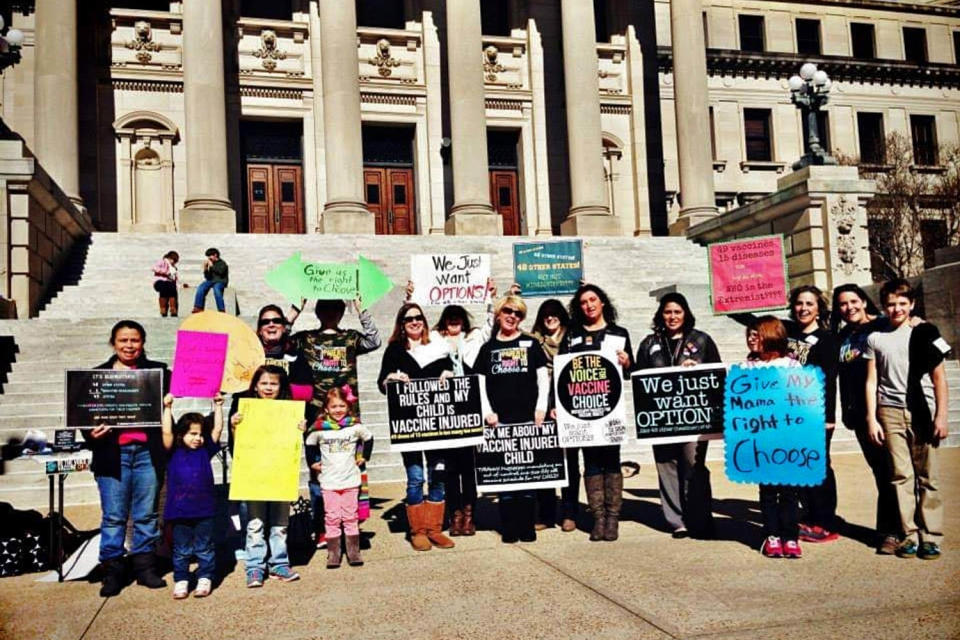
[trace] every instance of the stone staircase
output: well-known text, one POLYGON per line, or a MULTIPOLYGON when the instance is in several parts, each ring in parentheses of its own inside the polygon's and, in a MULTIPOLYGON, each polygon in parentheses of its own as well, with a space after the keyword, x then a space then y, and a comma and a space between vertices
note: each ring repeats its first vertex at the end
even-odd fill
MULTIPOLYGON (((28 428, 44 430, 52 440, 53 431, 64 423, 64 369, 96 366, 112 353, 107 342, 111 325, 120 318, 134 318, 144 325, 147 332, 146 350, 151 358, 171 363, 179 319, 159 317, 150 266, 168 249, 180 252, 182 278, 193 286, 201 280, 200 267, 206 247, 216 246, 230 266, 231 282, 243 320, 253 327, 258 309, 269 302, 287 304, 264 281, 265 272, 298 250, 306 261, 339 262, 352 261, 359 254, 375 261, 398 286, 371 310, 386 342, 409 274, 411 253, 491 253, 493 276, 502 292, 512 283, 512 238, 425 236, 392 237, 287 235, 127 234, 95 233, 84 251, 77 251, 61 280, 63 287, 35 319, 0 321, 0 335, 12 336, 19 350, 0 399, 0 443, 23 435, 28 428)), ((648 331, 657 300, 649 292, 672 285, 689 297, 699 328, 713 335, 725 361, 738 362, 745 353, 742 327, 730 319, 711 315, 708 302, 708 278, 705 249, 679 238, 600 238, 584 240, 585 278, 604 287, 617 305, 621 324, 630 330, 634 348, 648 331)), ((377 440, 370 466, 371 482, 402 480, 403 472, 399 454, 389 452, 385 399, 374 386, 382 355, 382 350, 359 358, 360 386, 365 423, 373 429, 377 440)), ((33 460, 7 460, 0 482, 0 499, 22 507, 47 503, 47 482, 41 465, 33 460)), ((66 503, 97 502, 96 488, 90 473, 79 473, 66 480, 66 503)), ((960 432, 960 367, 951 361, 948 368, 951 391, 950 429, 953 434, 960 432)), ((858 450, 853 435, 841 427, 834 438, 833 452, 858 450)), ((630 441, 623 448, 624 459, 651 461, 650 448, 630 441)), ((178 400, 174 411, 209 410, 208 401, 178 400)), ((310 308, 298 320, 293 330, 313 328, 318 324, 310 308)), ((190 311, 193 288, 181 292, 181 308, 190 311)), ((530 316, 523 328, 531 327, 540 299, 530 299, 530 316)), ((357 318, 348 311, 342 326, 358 327, 357 318)), ((711 458, 722 457, 722 445, 711 445, 711 458)), ((476 322, 482 321, 483 308, 471 308, 476 322)), ((439 316, 439 308, 425 310, 432 322, 439 316)), ((953 436, 949 444, 960 444, 960 438, 953 436)), ((628 393, 628 416, 633 405, 628 393)))

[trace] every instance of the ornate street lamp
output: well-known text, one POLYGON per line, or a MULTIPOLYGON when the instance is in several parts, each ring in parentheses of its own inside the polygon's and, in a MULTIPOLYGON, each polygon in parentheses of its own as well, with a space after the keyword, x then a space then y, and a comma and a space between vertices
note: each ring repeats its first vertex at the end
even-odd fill
MULTIPOLYGON (((21 59, 20 50, 23 43, 24 35, 19 29, 9 28, 4 35, 0 35, 0 72, 9 67, 19 63, 21 59)), ((5 26, 2 16, 0 16, 0 33, 3 32, 5 26)))
POLYGON ((808 150, 798 161, 793 164, 793 169, 797 170, 810 165, 833 165, 837 162, 820 144, 819 128, 817 117, 821 109, 828 101, 828 94, 831 88, 831 81, 826 72, 818 69, 815 64, 809 62, 802 65, 799 74, 789 78, 788 83, 791 94, 791 101, 800 109, 802 116, 806 120, 808 129, 807 144, 808 150))

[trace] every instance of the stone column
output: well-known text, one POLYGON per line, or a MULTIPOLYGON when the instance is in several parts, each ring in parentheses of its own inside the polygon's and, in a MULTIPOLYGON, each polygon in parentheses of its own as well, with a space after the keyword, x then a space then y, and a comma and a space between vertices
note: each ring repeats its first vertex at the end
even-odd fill
POLYGON ((678 220, 669 228, 672 235, 682 234, 691 226, 717 215, 714 190, 712 159, 709 150, 710 131, 706 65, 706 55, 701 0, 671 0, 670 8, 673 61, 674 99, 678 153, 681 210, 678 220))
POLYGON ((79 167, 77 45, 77 0, 42 0, 36 3, 35 27, 34 100, 34 151, 47 172, 74 203, 83 206, 79 194, 79 167))
POLYGON ((567 217, 560 226, 562 235, 620 235, 620 221, 610 214, 603 171, 602 141, 595 25, 593 3, 585 0, 561 0, 562 43, 571 199, 571 206, 567 217))
POLYGON ((183 3, 183 71, 184 85, 186 172, 187 192, 180 218, 179 230, 183 232, 212 232, 231 233, 236 231, 236 215, 229 198, 227 148, 226 105, 223 51, 223 20, 220 0, 190 1, 183 3))
POLYGON ((446 0, 448 70, 453 176, 454 204, 445 225, 446 233, 453 235, 502 235, 502 220, 490 203, 489 170, 487 150, 480 0, 446 0))
POLYGON ((361 115, 357 45, 357 31, 355 3, 341 0, 319 0, 324 136, 327 197, 319 227, 322 233, 358 233, 373 234, 375 230, 375 217, 366 207, 364 199, 361 115))

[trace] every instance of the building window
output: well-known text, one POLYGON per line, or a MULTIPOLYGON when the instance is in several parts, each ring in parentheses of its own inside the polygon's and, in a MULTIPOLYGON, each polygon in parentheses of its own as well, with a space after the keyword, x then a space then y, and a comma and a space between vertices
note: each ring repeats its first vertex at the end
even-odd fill
POLYGON ((356 0, 356 8, 357 26, 365 27, 405 29, 405 22, 404 3, 393 0, 356 0))
POLYGON ((903 27, 903 32, 905 59, 906 61, 918 64, 923 64, 927 62, 927 52, 926 31, 922 28, 903 27))
POLYGON ((740 49, 744 51, 755 52, 761 52, 765 51, 764 25, 764 19, 762 16, 750 15, 738 15, 740 34, 740 49))
POLYGON ((885 137, 882 113, 874 113, 862 112, 857 114, 857 125, 858 129, 860 162, 864 164, 880 165, 886 163, 885 146, 885 137))
POLYGON ((704 43, 706 48, 710 48, 709 41, 709 30, 708 23, 709 25, 708 15, 707 11, 702 11, 702 19, 704 38, 704 43))
POLYGON ((911 115, 910 120, 913 148, 914 164, 918 166, 935 166, 939 163, 937 145, 935 116, 925 115, 911 115))
MULTIPOLYGON (((292 8, 290 0, 283 1, 265 0, 242 0, 240 4, 241 12, 241 17, 271 19, 292 21, 292 8)), ((166 11, 169 11, 169 2, 168 5, 166 11)))
MULTIPOLYGON (((817 111, 817 124, 819 144, 822 149, 829 153, 830 147, 828 113, 824 111, 817 111)), ((803 118, 803 145, 805 153, 810 153, 809 142, 809 126, 807 118, 803 118)))
POLYGON ((711 153, 711 158, 716 161, 717 158, 716 142, 715 133, 715 120, 714 109, 711 105, 708 109, 710 133, 711 153))
POLYGON ((960 31, 955 31, 952 33, 953 39, 953 45, 955 58, 954 63, 956 65, 960 65, 960 31))
MULTIPOLYGON (((594 9, 595 37, 597 42, 609 42, 611 30, 608 18, 607 8, 608 2, 604 0, 593 0, 594 9)), ((577 0, 583 2, 586 0, 577 0)))
POLYGON ((851 23, 850 26, 852 49, 852 57, 860 59, 871 60, 876 58, 875 35, 875 28, 873 24, 865 23, 851 23))
POLYGON ((820 31, 820 21, 813 19, 798 19, 796 21, 797 52, 800 54, 819 55, 822 53, 820 31))
POLYGON ((746 161, 772 161, 771 132, 771 109, 744 109, 744 125, 746 156, 746 161))
POLYGON ((510 5, 509 0, 486 0, 480 3, 481 19, 481 27, 483 35, 488 35, 509 36, 511 31, 510 10, 510 5))

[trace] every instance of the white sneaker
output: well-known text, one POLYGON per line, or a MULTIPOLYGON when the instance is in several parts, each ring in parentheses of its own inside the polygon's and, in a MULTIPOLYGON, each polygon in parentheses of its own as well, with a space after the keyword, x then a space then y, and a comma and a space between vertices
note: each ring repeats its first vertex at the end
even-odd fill
POLYGON ((185 580, 175 582, 173 593, 173 599, 183 599, 187 597, 189 592, 189 582, 185 580))
POLYGON ((205 597, 209 595, 211 591, 212 587, 212 581, 207 578, 200 578, 198 581, 197 586, 194 592, 194 597, 200 598, 201 597, 205 597))

